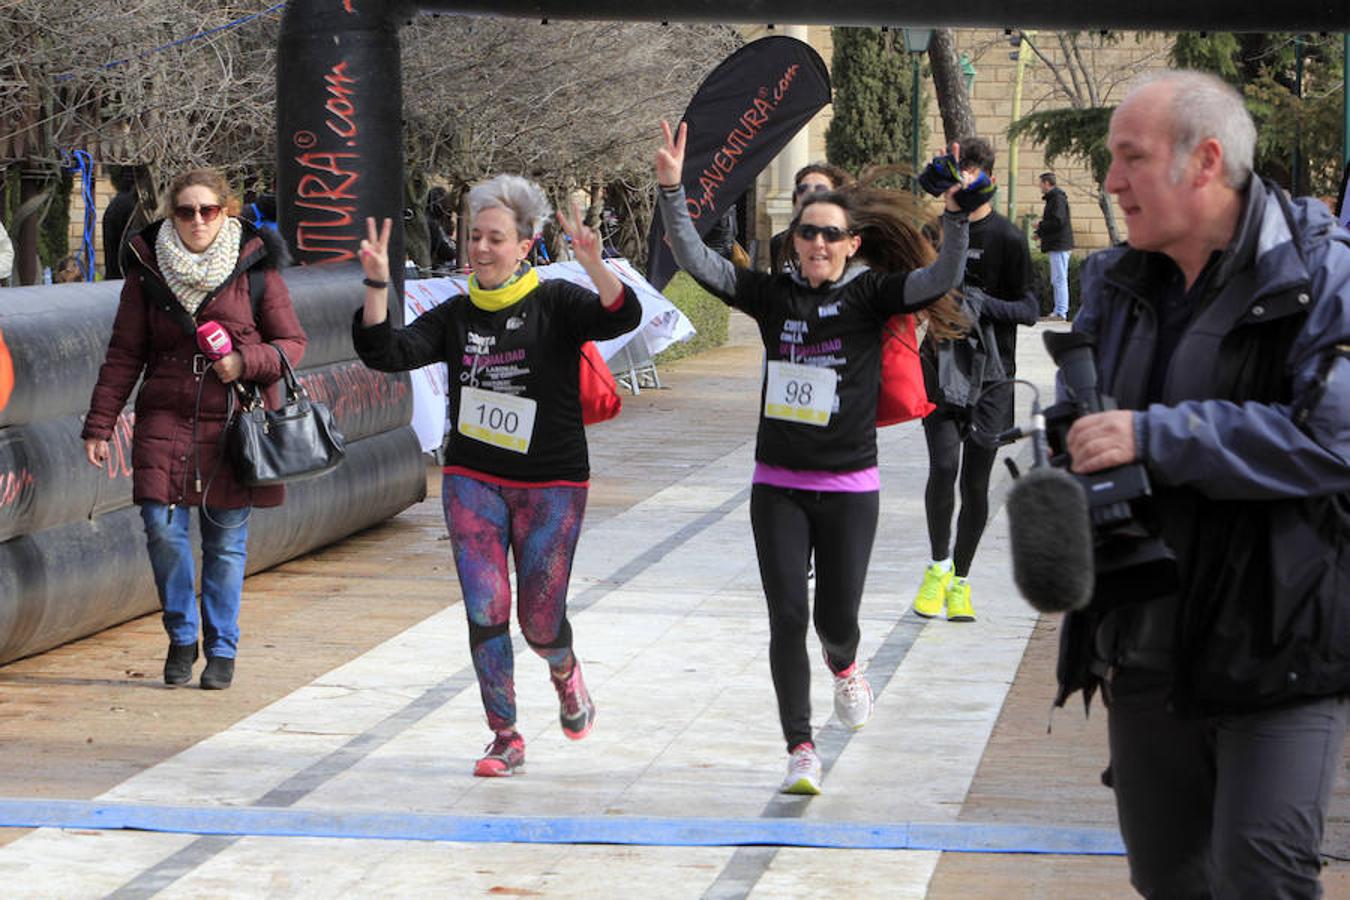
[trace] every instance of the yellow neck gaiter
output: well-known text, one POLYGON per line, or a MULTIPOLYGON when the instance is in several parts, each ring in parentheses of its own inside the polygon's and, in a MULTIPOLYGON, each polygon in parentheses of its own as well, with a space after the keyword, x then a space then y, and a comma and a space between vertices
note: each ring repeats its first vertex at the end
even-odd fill
POLYGON ((482 288, 478 283, 476 274, 470 276, 469 285, 469 294, 472 304, 485 311, 497 312, 518 302, 540 285, 536 270, 527 266, 523 274, 518 274, 501 287, 490 290, 482 288))

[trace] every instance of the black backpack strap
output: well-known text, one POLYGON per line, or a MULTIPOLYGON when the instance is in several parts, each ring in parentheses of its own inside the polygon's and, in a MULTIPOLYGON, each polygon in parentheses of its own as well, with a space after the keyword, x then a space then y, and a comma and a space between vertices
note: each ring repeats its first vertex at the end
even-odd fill
POLYGON ((256 266, 249 269, 247 273, 250 301, 254 320, 256 325, 260 305, 265 289, 265 271, 260 267, 256 266))

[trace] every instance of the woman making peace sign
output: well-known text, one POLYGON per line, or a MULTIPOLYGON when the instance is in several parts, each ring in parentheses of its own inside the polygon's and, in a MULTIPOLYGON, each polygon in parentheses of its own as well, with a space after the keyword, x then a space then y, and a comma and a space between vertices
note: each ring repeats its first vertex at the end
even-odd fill
POLYGON ((756 320, 767 355, 751 497, 751 520, 770 622, 770 663, 789 760, 782 792, 819 794, 822 766, 812 742, 806 633, 813 620, 835 683, 835 715, 845 727, 862 728, 872 713, 873 695, 856 658, 860 637, 858 614, 879 512, 879 481, 875 427, 883 330, 891 315, 916 311, 932 304, 960 282, 968 236, 966 216, 954 198, 964 184, 954 184, 945 196, 944 242, 938 259, 925 268, 917 258, 903 270, 882 273, 859 262, 860 248, 873 260, 911 258, 879 229, 863 230, 854 210, 859 204, 846 190, 818 191, 806 195, 791 225, 790 273, 762 273, 738 269, 705 248, 691 221, 681 183, 687 134, 683 122, 675 135, 663 121, 664 142, 655 159, 661 210, 675 261, 709 291, 756 320), (808 595, 807 570, 813 551, 816 579, 814 615, 808 595))
POLYGON ((473 270, 467 300, 457 297, 423 314, 405 328, 395 330, 387 320, 390 222, 369 220, 361 250, 366 299, 353 324, 354 344, 363 362, 380 371, 405 371, 438 362, 447 363, 452 390, 442 489, 444 510, 468 618, 471 652, 493 741, 473 770, 477 776, 509 776, 524 763, 524 742, 516 727, 507 549, 514 557, 518 584, 517 615, 526 643, 546 661, 559 699, 562 731, 574 741, 587 736, 596 716, 574 652, 566 608, 567 587, 587 497, 589 469, 579 392, 580 347, 587 341, 614 338, 638 326, 642 313, 637 297, 602 262, 597 234, 583 225, 579 209, 557 218, 600 295, 563 280, 542 281, 524 258, 551 210, 541 187, 519 176, 501 175, 474 187, 468 197, 472 220, 468 251, 473 270))

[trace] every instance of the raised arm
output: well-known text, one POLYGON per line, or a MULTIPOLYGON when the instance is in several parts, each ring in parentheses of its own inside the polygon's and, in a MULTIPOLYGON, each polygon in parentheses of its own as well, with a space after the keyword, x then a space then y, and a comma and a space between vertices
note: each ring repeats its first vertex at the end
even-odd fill
POLYGON ((969 236, 968 215, 959 209, 952 211, 949 207, 942 216, 943 232, 941 246, 937 259, 928 266, 915 270, 906 278, 904 286, 904 304, 907 309, 915 309, 925 306, 959 285, 963 279, 969 236))
POLYGON ((733 264, 707 247, 700 238, 689 215, 682 183, 682 175, 688 126, 682 122, 673 135, 668 121, 662 120, 664 144, 657 152, 655 167, 656 177, 660 187, 658 200, 668 240, 676 263, 704 287, 724 299, 730 299, 736 287, 736 271, 733 264))
POLYGON ((578 261, 596 286, 602 304, 609 311, 620 305, 624 296, 623 285, 610 268, 604 265, 601 253, 601 243, 597 233, 584 224, 582 213, 578 205, 574 203, 571 220, 559 210, 557 220, 571 241, 572 247, 578 261))
POLYGON ((389 280, 388 245, 392 227, 392 220, 386 217, 378 227, 373 217, 367 217, 367 237, 361 241, 359 255, 365 276, 364 283, 366 287, 362 321, 367 328, 385 322, 388 317, 388 286, 389 280))

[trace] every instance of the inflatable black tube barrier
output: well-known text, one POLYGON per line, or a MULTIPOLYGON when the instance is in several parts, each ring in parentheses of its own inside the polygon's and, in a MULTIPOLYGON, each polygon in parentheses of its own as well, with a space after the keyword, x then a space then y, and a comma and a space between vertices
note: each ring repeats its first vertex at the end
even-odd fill
MULTIPOLYGON (((0 541, 98 516, 132 503, 131 443, 134 414, 129 406, 118 419, 110 445, 110 462, 101 470, 88 465, 80 437, 84 416, 75 414, 48 421, 0 428, 0 541)), ((346 441, 353 442, 400 427, 410 420, 413 405, 410 379, 406 373, 379 373, 355 359, 297 373, 309 396, 328 404, 346 441)))
MULTIPOLYGON (((0 664, 40 652, 159 609, 138 508, 128 506, 90 521, 83 520, 0 543, 0 664)), ((417 437, 410 427, 402 427, 349 444, 345 463, 325 475, 289 486, 285 506, 253 512, 249 527, 248 572, 257 572, 338 540, 392 516, 426 497, 426 468, 417 437)), ((192 544, 200 545, 194 515, 192 544)))
MULTIPOLYGON (((0 392, 0 426, 24 424, 85 412, 106 351, 123 281, 9 288, 0 291, 0 369, 8 368, 12 388, 6 396, 0 392)), ((288 268, 283 274, 300 321, 309 339, 300 369, 309 369, 355 358, 350 335, 352 315, 364 300, 360 268, 355 266, 288 268)), ((6 383, 5 373, 0 370, 0 383, 6 383)))

